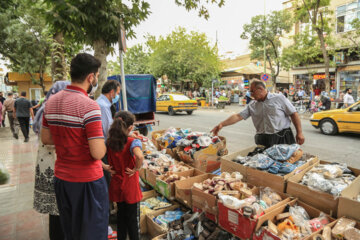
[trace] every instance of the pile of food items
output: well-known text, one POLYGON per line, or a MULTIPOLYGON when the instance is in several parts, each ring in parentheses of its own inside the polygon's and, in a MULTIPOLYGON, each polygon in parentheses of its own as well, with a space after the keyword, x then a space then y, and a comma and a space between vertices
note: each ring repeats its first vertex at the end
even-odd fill
POLYGON ((216 143, 220 142, 220 138, 216 136, 212 136, 206 133, 202 132, 192 132, 191 129, 177 129, 172 127, 167 129, 164 134, 155 134, 154 137, 160 144, 162 148, 167 148, 172 149, 177 148, 178 151, 183 151, 187 153, 191 154, 192 158, 195 152, 208 147, 212 144, 216 144, 216 143))
POLYGON ((269 231, 283 240, 293 239, 294 240, 299 240, 309 236, 313 233, 324 228, 329 222, 328 217, 322 213, 316 218, 311 219, 309 215, 303 207, 296 205, 287 208, 284 213, 281 213, 276 216, 273 221, 269 220, 268 223, 268 227, 269 231))
POLYGON ((215 223, 205 218, 205 214, 197 212, 193 214, 189 213, 186 213, 178 220, 168 223, 168 227, 166 236, 161 239, 172 240, 176 240, 197 239, 201 240, 220 239, 230 239, 230 234, 221 230, 215 223))
POLYGON ((348 169, 346 164, 332 163, 330 164, 319 164, 314 167, 305 174, 301 182, 303 184, 309 187, 320 191, 329 193, 335 196, 339 196, 343 190, 347 187, 354 181, 356 177, 355 177, 350 169, 348 169))
POLYGON ((172 205, 166 198, 157 196, 159 197, 153 197, 140 202, 140 211, 141 215, 145 215, 157 210, 158 210, 172 206, 172 205))
POLYGON ((239 172, 235 172, 231 173, 223 172, 220 176, 216 176, 211 179, 206 180, 201 183, 194 183, 193 187, 203 191, 206 193, 211 194, 217 196, 218 194, 231 195, 239 198, 244 195, 248 196, 252 195, 252 190, 247 183, 242 182, 243 176, 239 172))
POLYGON ((154 222, 158 224, 163 228, 167 230, 169 226, 169 223, 173 222, 177 220, 180 220, 181 218, 185 213, 179 209, 175 209, 177 210, 170 211, 166 211, 165 213, 153 218, 154 222))
POLYGON ((259 195, 254 194, 243 199, 239 199, 233 196, 224 195, 219 193, 219 198, 222 203, 228 208, 241 211, 245 216, 253 218, 257 218, 263 215, 264 211, 268 208, 278 203, 283 200, 279 194, 275 192, 270 188, 266 187, 268 188, 261 189, 259 195))
POLYGON ((340 239, 351 240, 356 240, 360 239, 360 230, 355 227, 356 225, 356 221, 349 219, 343 217, 338 220, 336 224, 332 229, 328 226, 324 228, 322 234, 318 234, 315 239, 328 240, 336 239, 336 240, 340 239))
POLYGON ((298 167, 306 163, 313 156, 305 155, 298 144, 286 145, 288 144, 278 144, 266 149, 262 147, 257 147, 254 151, 250 152, 247 156, 237 156, 233 161, 246 166, 269 172, 269 173, 282 175, 290 173, 298 167))
POLYGON ((168 184, 172 183, 179 180, 184 180, 188 178, 189 177, 179 176, 177 175, 172 172, 169 172, 165 173, 166 174, 160 176, 159 179, 167 183, 168 184))

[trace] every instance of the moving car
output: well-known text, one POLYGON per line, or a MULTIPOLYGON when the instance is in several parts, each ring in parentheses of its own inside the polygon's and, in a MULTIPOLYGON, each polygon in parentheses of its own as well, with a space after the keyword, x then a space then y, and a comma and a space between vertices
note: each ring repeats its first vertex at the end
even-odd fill
POLYGON ((333 135, 337 133, 345 132, 349 132, 360 133, 360 100, 358 102, 345 109, 340 109, 325 111, 314 113, 311 117, 310 121, 312 125, 316 128, 320 128, 322 133, 328 135, 333 135))
POLYGON ((163 94, 157 98, 156 106, 156 110, 158 111, 162 111, 167 112, 171 116, 175 114, 177 112, 186 111, 188 115, 192 115, 193 111, 197 109, 197 102, 198 101, 189 99, 189 98, 182 94, 163 94))

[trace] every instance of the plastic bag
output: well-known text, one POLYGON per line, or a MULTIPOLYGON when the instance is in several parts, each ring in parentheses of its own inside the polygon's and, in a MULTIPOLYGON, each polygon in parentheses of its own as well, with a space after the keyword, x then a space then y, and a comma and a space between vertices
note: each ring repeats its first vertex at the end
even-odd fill
POLYGON ((0 165, 0 185, 1 185, 5 184, 9 182, 10 176, 7 170, 3 164, 1 162, 0 165))
POLYGON ((283 200, 282 199, 281 196, 272 190, 271 188, 267 187, 266 188, 262 188, 260 191, 260 199, 265 202, 267 208, 268 207, 272 206, 278 203, 283 200))
POLYGON ((271 147, 265 150, 264 153, 266 154, 274 160, 281 161, 285 161, 289 159, 293 154, 293 153, 299 149, 300 149, 300 146, 297 144, 288 145, 286 144, 277 144, 279 145, 274 145, 271 147))
POLYGON ((293 206, 289 208, 289 211, 294 221, 294 222, 297 226, 304 227, 310 227, 309 224, 309 222, 310 218, 308 214, 304 208, 300 206, 293 206))
POLYGON ((271 158, 264 154, 257 154, 251 158, 251 161, 256 162, 256 168, 260 169, 261 170, 266 170, 275 162, 271 158))

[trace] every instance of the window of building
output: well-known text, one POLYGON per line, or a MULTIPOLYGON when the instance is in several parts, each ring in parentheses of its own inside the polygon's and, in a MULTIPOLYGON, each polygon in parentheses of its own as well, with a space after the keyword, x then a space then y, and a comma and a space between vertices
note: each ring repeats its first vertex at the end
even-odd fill
POLYGON ((358 0, 358 1, 337 7, 336 12, 337 23, 336 24, 338 33, 345 32, 353 30, 351 25, 352 21, 356 19, 356 18, 360 18, 360 0, 358 0))
POLYGON ((40 88, 30 88, 30 100, 34 100, 39 101, 41 97, 42 89, 40 88))

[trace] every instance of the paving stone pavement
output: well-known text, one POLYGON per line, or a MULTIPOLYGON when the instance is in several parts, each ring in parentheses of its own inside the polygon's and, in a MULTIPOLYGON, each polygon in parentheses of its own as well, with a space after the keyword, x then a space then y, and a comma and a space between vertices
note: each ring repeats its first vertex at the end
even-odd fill
POLYGON ((34 175, 37 149, 37 137, 32 133, 28 143, 24 143, 22 133, 17 140, 13 138, 9 128, 0 128, 0 162, 3 163, 10 173, 10 182, 5 185, 0 185, 0 240, 10 240, 35 239, 37 240, 48 239, 48 216, 46 215, 37 213, 33 208, 34 175))

